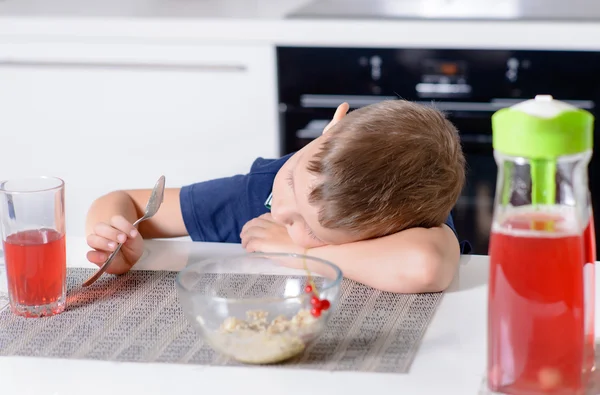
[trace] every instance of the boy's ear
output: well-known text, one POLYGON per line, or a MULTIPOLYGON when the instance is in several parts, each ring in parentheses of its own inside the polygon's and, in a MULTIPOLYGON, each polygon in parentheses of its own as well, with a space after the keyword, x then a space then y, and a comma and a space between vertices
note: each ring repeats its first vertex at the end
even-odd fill
POLYGON ((324 128, 323 133, 324 134, 340 120, 346 115, 349 110, 349 106, 348 103, 344 102, 338 106, 334 114, 333 118, 328 125, 324 128))

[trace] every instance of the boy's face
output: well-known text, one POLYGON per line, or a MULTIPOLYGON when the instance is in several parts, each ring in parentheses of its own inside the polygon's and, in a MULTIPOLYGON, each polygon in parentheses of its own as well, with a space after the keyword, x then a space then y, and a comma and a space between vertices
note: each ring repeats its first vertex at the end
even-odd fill
POLYGON ((273 198, 271 204, 271 213, 274 221, 286 227, 290 237, 295 244, 308 248, 316 247, 329 244, 343 244, 360 240, 356 236, 340 230, 328 229, 321 226, 318 220, 320 207, 311 205, 308 200, 311 190, 319 181, 318 177, 308 171, 307 166, 315 154, 319 151, 320 147, 327 135, 314 140, 291 157, 278 172, 275 178, 273 188, 273 198))

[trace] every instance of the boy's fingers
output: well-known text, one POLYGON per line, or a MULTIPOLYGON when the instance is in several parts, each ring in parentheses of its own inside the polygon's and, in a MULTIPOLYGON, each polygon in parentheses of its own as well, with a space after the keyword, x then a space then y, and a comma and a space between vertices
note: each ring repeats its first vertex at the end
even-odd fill
POLYGON ((241 238, 242 243, 242 247, 244 247, 245 248, 248 243, 252 240, 256 238, 264 238, 266 235, 266 231, 264 228, 256 227, 252 227, 245 232, 241 238))
POLYGON ((243 236, 248 229, 249 228, 252 226, 253 226, 253 220, 249 220, 251 221, 246 222, 243 226, 240 233, 240 236, 243 236))
POLYGON ((253 252, 257 251, 256 246, 262 238, 260 237, 256 237, 252 236, 245 239, 243 245, 241 246, 249 252, 253 252))
POLYGON ((123 232, 119 230, 112 226, 105 223, 100 223, 95 225, 94 229, 94 233, 99 236, 116 242, 123 243, 127 240, 127 235, 123 232))
POLYGON ((90 262, 95 264, 100 265, 104 263, 108 257, 108 254, 100 251, 88 251, 87 254, 87 258, 90 262))
MULTIPOLYGON (((115 274, 117 275, 125 273, 131 269, 131 265, 125 260, 120 257, 116 257, 115 261, 113 261, 107 270, 107 274, 115 274)), ((99 266, 103 265, 110 254, 99 251, 87 251, 87 260, 99 266)))
POLYGON ((115 258, 115 260, 110 265, 105 273, 119 275, 126 273, 130 270, 132 266, 125 260, 119 256, 115 258))
POLYGON ((338 106, 335 112, 332 120, 325 128, 323 132, 324 133, 325 133, 346 115, 349 110, 349 104, 345 102, 338 106))
POLYGON ((129 237, 136 237, 138 233, 137 229, 128 221, 124 217, 119 215, 120 216, 113 216, 110 221, 110 224, 115 228, 123 232, 129 237))
POLYGON ((271 223, 273 223, 277 224, 274 220, 271 213, 270 212, 268 213, 262 214, 261 216, 257 217, 257 222, 267 225, 271 223))
POLYGON ((115 250, 117 246, 117 242, 105 238, 95 234, 91 234, 87 236, 87 244, 92 248, 96 250, 107 251, 111 251, 111 252, 115 250))
POLYGON ((267 225, 266 221, 259 218, 256 218, 252 220, 247 222, 243 227, 241 231, 240 236, 243 237, 247 235, 249 231, 250 231, 255 228, 263 228, 267 225))

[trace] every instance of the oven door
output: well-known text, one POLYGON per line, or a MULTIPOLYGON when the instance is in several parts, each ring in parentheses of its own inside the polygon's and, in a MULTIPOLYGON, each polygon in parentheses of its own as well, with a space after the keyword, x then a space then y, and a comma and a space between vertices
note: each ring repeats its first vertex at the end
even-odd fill
POLYGON ((455 112, 449 114, 449 118, 459 130, 463 152, 466 160, 466 183, 452 213, 457 232, 461 240, 468 240, 472 247, 472 253, 487 255, 493 215, 493 210, 496 185, 497 169, 493 153, 490 119, 491 112, 465 113, 455 112))
MULTIPOLYGON (((461 240, 468 240, 473 248, 473 253, 480 254, 487 254, 492 219, 494 198, 496 182, 496 166, 493 155, 490 120, 491 112, 448 112, 449 119, 454 123, 460 132, 463 151, 466 158, 466 183, 461 195, 453 211, 455 226, 461 240)), ((280 112, 281 142, 281 151, 283 155, 297 151, 314 139, 320 136, 325 126, 330 122, 334 109, 328 108, 322 109, 297 107, 292 109, 285 108, 280 112)))
POLYGON ((280 147, 281 155, 286 155, 290 153, 298 151, 313 140, 321 135, 326 125, 330 122, 336 109, 328 109, 306 108, 299 107, 292 110, 285 109, 280 112, 280 117, 279 121, 280 129, 280 147))

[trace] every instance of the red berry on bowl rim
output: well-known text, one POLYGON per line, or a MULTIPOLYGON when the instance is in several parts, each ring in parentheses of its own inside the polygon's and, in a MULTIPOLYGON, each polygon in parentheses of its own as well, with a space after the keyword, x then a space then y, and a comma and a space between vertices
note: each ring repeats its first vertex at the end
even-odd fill
MULTIPOLYGON (((305 292, 308 294, 312 294, 310 301, 312 308, 310 312, 313 317, 317 318, 321 316, 323 310, 326 310, 330 308, 330 303, 328 300, 319 298, 319 292, 317 291, 315 283, 314 283, 309 269, 307 265, 305 260, 303 258, 304 268, 306 272, 308 280, 307 281, 308 283, 305 287, 305 292)), ((304 254, 306 256, 306 249, 304 254)))
POLYGON ((315 296, 313 296, 310 301, 311 305, 316 308, 321 308, 321 300, 319 300, 319 298, 315 296))

